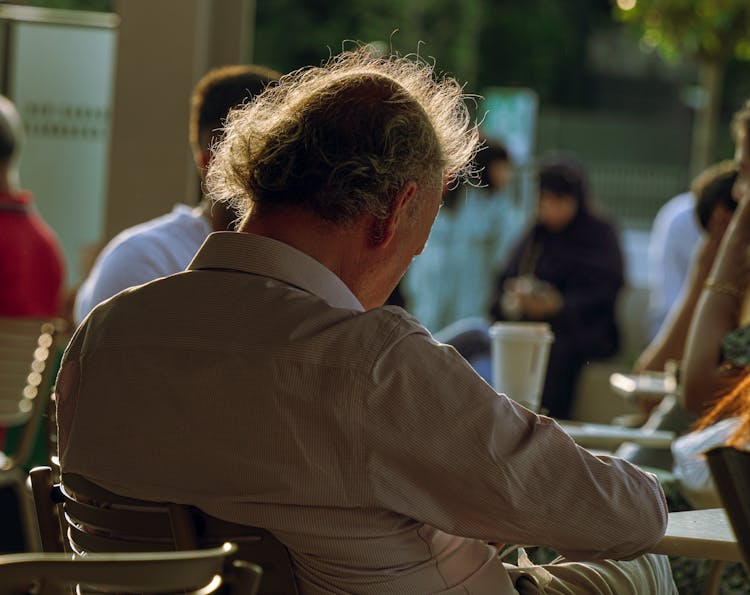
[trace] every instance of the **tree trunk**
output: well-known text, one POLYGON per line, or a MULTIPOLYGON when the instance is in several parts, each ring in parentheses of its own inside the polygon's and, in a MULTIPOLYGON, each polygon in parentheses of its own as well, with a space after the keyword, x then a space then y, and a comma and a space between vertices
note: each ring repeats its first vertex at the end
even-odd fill
POLYGON ((716 136, 719 123, 720 109, 726 63, 718 60, 704 60, 698 62, 698 76, 700 85, 705 93, 705 102, 696 111, 693 123, 690 172, 693 178, 714 161, 714 153, 716 136))

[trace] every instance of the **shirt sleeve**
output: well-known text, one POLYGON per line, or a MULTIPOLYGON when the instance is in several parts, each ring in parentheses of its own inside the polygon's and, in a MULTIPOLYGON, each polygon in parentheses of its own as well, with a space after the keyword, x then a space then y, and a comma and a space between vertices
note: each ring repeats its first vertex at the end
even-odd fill
POLYGON ((429 335, 417 330, 405 331, 405 321, 389 340, 374 367, 365 406, 365 454, 374 499, 383 506, 426 523, 451 534, 508 543, 548 545, 572 560, 633 558, 650 549, 666 530, 667 510, 663 493, 655 477, 618 458, 597 457, 575 444, 554 420, 528 411, 487 385, 451 347, 434 342, 429 335))

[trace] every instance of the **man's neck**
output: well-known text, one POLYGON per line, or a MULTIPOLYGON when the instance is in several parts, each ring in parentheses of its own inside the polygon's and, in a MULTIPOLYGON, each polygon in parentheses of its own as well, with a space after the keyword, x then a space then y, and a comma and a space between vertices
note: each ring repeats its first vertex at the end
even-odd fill
POLYGON ((261 217, 252 217, 244 219, 238 231, 265 236, 287 244, 313 258, 325 266, 340 278, 367 309, 381 304, 368 304, 367 291, 369 273, 371 269, 369 261, 370 255, 367 249, 365 222, 356 223, 351 226, 335 225, 321 220, 312 214, 290 210, 283 213, 275 213, 261 217))

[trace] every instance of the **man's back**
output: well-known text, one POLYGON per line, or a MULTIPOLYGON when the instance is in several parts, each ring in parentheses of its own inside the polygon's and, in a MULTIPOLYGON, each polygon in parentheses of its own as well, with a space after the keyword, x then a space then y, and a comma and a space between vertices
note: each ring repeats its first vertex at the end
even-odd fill
POLYGON ((61 459, 65 472, 77 472, 115 492, 146 499, 187 501, 220 518, 268 528, 291 549, 303 592, 314 593, 319 588, 356 592, 448 592, 459 585, 471 592, 512 592, 505 571, 482 539, 524 542, 539 534, 571 556, 602 557, 630 555, 660 534, 663 517, 658 489, 625 463, 600 461, 578 449, 559 428, 495 394, 450 347, 438 346, 420 325, 400 310, 378 309, 366 312, 338 278, 308 257, 276 242, 248 234, 212 235, 187 272, 126 292, 96 310, 73 338, 58 384, 61 459), (591 518, 591 506, 608 508, 606 515, 591 518), (564 486, 554 479, 561 467, 568 473, 564 486), (549 489, 541 489, 540 475, 549 477, 549 489), (554 462, 544 455, 549 448, 558 454, 554 462))

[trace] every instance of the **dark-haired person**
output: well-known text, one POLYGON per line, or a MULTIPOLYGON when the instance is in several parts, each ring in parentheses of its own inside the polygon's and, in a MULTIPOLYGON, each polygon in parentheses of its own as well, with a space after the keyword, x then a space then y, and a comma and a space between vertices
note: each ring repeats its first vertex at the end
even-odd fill
MULTIPOLYGON (((736 164, 732 161, 725 161, 709 167, 697 177, 692 184, 691 195, 695 197, 693 211, 703 235, 697 246, 688 271, 688 275, 683 288, 657 335, 640 355, 634 366, 634 372, 641 373, 649 371, 663 372, 669 360, 677 362, 682 360, 691 321, 723 237, 737 204, 733 196, 733 189, 738 175, 736 164)), ((679 434, 684 433, 696 419, 695 415, 684 409, 675 395, 671 395, 657 404, 652 400, 646 400, 642 403, 643 413, 649 415, 643 427, 671 431, 679 434)), ((669 470, 673 468, 674 462, 671 449, 645 446, 626 442, 616 451, 617 455, 636 464, 669 470)))
POLYGON ((712 408, 718 395, 735 386, 750 362, 750 299, 748 290, 750 286, 750 203, 750 100, 733 117, 732 130, 736 145, 735 160, 738 172, 733 191, 738 207, 721 240, 717 254, 701 292, 689 330, 684 359, 683 383, 681 396, 685 407, 697 415, 704 415, 712 408))
MULTIPOLYGON (((726 444, 741 449, 750 450, 750 296, 750 100, 735 114, 732 123, 732 131, 736 145, 735 160, 738 176, 732 191, 738 206, 722 237, 708 275, 700 289, 700 294, 688 334, 682 365, 680 398, 684 407, 700 418, 691 431, 671 443, 674 460, 673 473, 677 480, 680 498, 669 503, 684 506, 684 499, 694 508, 719 507, 723 505, 717 493, 703 453, 713 447, 726 444)), ((746 591, 748 583, 747 573, 740 564, 732 564, 722 574, 721 590, 735 588, 746 591)), ((689 563, 685 562, 679 573, 687 588, 695 574, 689 572, 689 563)), ((677 575, 679 559, 671 559, 677 575)))
POLYGON ((494 320, 544 321, 550 323, 555 338, 550 350, 549 363, 542 399, 542 407, 553 417, 568 418, 578 374, 587 360, 612 356, 620 346, 615 317, 615 302, 624 281, 623 261, 618 234, 613 225, 593 210, 582 166, 570 158, 551 157, 541 162, 538 176, 539 190, 536 220, 516 246, 505 269, 497 278, 490 312, 494 320))
POLYGON ((695 196, 693 212, 703 234, 690 265, 688 277, 682 292, 670 311, 657 335, 639 357, 634 367, 635 372, 653 371, 662 372, 668 360, 681 360, 690 322, 719 247, 721 240, 730 221, 737 204, 733 197, 733 190, 737 177, 737 165, 731 161, 724 161, 708 168, 697 177, 692 185, 692 195, 695 196))
MULTIPOLYGON (((101 252, 88 276, 79 289, 75 301, 74 315, 76 322, 81 322, 96 305, 124 289, 184 270, 210 232, 231 229, 237 217, 235 212, 222 203, 215 203, 204 197, 197 207, 178 204, 167 214, 124 230, 112 239, 101 252)), ((219 140, 223 122, 230 110, 251 99, 280 76, 277 72, 256 65, 230 65, 212 69, 197 82, 190 99, 189 138, 194 160, 202 178, 210 161, 212 145, 219 140)))

